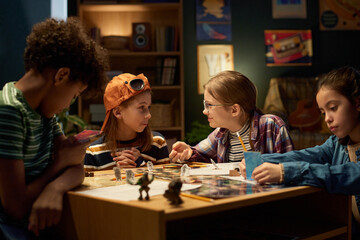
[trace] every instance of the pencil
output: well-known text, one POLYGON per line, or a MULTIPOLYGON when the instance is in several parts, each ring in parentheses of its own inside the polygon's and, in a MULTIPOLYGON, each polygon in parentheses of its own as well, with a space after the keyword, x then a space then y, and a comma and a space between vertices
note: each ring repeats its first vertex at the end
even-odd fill
POLYGON ((200 200, 208 202, 214 202, 214 199, 200 196, 196 195, 194 195, 186 193, 181 192, 181 196, 187 197, 200 200))
POLYGON ((237 131, 237 135, 240 142, 245 152, 247 152, 247 150, 243 141, 239 133, 237 131))

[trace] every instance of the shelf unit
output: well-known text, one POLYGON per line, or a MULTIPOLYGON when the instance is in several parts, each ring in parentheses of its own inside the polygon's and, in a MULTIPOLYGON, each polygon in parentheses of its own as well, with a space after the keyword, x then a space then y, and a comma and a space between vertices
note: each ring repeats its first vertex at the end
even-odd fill
MULTIPOLYGON (((151 51, 132 51, 130 47, 125 50, 119 50, 109 49, 110 63, 111 70, 127 72, 134 74, 144 73, 148 78, 152 87, 153 97, 153 103, 167 104, 173 102, 170 115, 171 123, 164 126, 155 125, 150 122, 152 129, 161 133, 169 140, 180 140, 184 139, 184 86, 183 73, 182 10, 182 0, 178 2, 164 3, 150 3, 134 2, 107 4, 100 4, 92 1, 78 2, 78 14, 81 20, 89 30, 94 27, 99 28, 102 36, 125 36, 131 39, 132 33, 132 23, 150 23, 151 31, 149 35, 151 47, 151 51), (155 36, 157 28, 162 28, 169 26, 177 28, 177 39, 178 43, 175 51, 156 51, 157 47, 155 36), (161 85, 159 80, 159 63, 168 57, 175 58, 176 60, 174 83, 170 85, 161 85)), ((103 104, 102 97, 91 99, 79 99, 78 104, 79 115, 87 122, 93 124, 101 125, 101 122, 92 122, 89 108, 91 104, 103 104)), ((153 113, 152 121, 155 121, 153 113)))

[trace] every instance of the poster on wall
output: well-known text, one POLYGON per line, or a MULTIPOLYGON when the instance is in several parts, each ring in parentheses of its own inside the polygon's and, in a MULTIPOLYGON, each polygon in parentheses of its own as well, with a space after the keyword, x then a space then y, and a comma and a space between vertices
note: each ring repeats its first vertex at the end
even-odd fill
POLYGON ((274 19, 287 18, 299 18, 304 19, 307 17, 306 10, 306 0, 272 0, 272 16, 274 19))
POLYGON ((196 28, 197 40, 199 41, 218 40, 231 41, 232 36, 231 29, 231 17, 230 0, 220 0, 222 1, 214 0, 196 0, 196 28))
POLYGON ((266 53, 265 52, 266 60, 266 66, 310 66, 312 63, 312 57, 313 53, 312 48, 312 34, 311 30, 264 30, 265 39, 266 53))
POLYGON ((320 30, 360 30, 360 1, 356 0, 319 0, 319 9, 320 13, 319 14, 320 30))
POLYGON ((198 93, 203 95, 204 91, 203 86, 210 78, 214 76, 218 73, 222 71, 229 70, 234 70, 233 53, 233 45, 227 44, 212 44, 208 45, 197 45, 197 54, 198 76, 198 93))

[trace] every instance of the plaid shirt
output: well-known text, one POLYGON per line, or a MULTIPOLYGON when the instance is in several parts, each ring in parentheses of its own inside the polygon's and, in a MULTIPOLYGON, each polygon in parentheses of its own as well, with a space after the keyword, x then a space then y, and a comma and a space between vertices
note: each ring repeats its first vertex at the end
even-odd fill
MULTIPOLYGON (((255 111, 254 116, 252 120, 250 133, 253 150, 263 153, 282 153, 294 150, 294 146, 284 122, 282 119, 274 115, 269 114, 261 115, 255 111)), ((192 146, 193 154, 189 161, 210 162, 210 158, 219 163, 228 162, 229 138, 229 130, 224 128, 216 128, 207 138, 203 140, 194 147, 192 146)))

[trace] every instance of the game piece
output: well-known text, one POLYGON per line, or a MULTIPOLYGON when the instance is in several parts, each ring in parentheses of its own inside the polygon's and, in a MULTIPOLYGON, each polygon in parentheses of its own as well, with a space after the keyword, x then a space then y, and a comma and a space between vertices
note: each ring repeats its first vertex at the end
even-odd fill
POLYGON ((94 173, 92 172, 85 171, 85 177, 94 177, 94 173))
MULTIPOLYGON (((182 181, 178 178, 173 180, 169 183, 169 189, 165 191, 166 192, 162 195, 170 201, 170 204, 178 206, 177 205, 183 203, 182 199, 180 198, 180 194, 182 185, 182 181)), ((186 165, 185 163, 184 167, 186 165)))
POLYGON ((153 172, 154 168, 154 166, 152 162, 150 161, 148 161, 147 164, 148 170, 149 172, 153 172))
POLYGON ((190 174, 190 170, 191 168, 186 164, 184 164, 181 168, 181 176, 189 176, 190 174))
POLYGON ((132 185, 140 185, 139 194, 140 192, 139 200, 143 200, 142 191, 146 191, 146 195, 145 199, 148 200, 149 200, 149 195, 148 193, 150 189, 148 186, 154 179, 154 175, 150 173, 151 177, 149 177, 149 173, 147 172, 144 173, 141 178, 140 177, 136 183, 135 184, 135 180, 134 173, 130 170, 129 170, 126 172, 127 176, 127 182, 132 185))
POLYGON ((116 181, 121 181, 122 180, 121 173, 121 169, 119 167, 115 167, 113 168, 116 179, 116 181))

